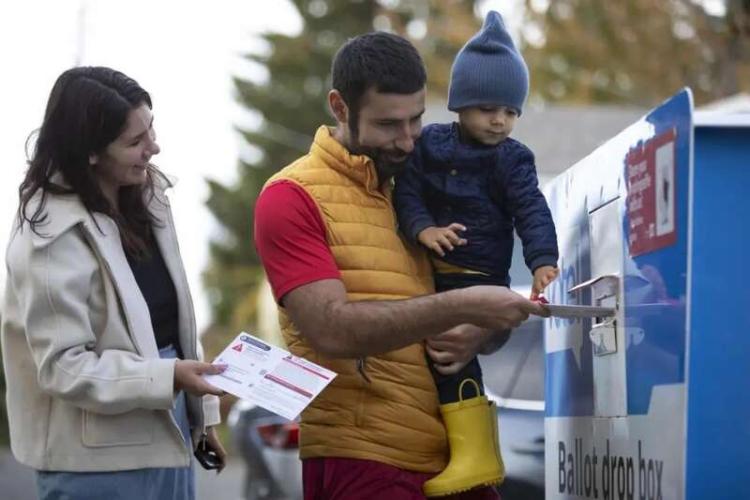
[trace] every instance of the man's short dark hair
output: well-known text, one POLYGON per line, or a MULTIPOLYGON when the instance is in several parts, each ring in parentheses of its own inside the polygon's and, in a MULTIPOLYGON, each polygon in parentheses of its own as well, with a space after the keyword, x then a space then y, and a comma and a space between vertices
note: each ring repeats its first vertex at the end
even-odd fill
POLYGON ((360 101, 365 92, 373 86, 378 93, 412 94, 421 90, 426 84, 426 73, 423 61, 415 47, 406 38, 386 32, 373 32, 350 39, 341 47, 334 58, 332 66, 332 87, 338 91, 349 108, 351 114, 358 115, 360 101))

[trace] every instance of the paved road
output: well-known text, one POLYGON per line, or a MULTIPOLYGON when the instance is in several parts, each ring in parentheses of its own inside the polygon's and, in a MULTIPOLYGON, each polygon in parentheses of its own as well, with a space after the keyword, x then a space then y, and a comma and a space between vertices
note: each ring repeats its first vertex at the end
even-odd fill
MULTIPOLYGON (((201 469, 198 465, 196 478, 197 488, 197 500, 241 500, 241 494, 243 471, 243 466, 239 460, 231 460, 225 470, 220 475, 201 469)), ((0 448, 0 497, 4 500, 38 500, 35 491, 34 474, 32 470, 16 462, 8 449, 0 448)))

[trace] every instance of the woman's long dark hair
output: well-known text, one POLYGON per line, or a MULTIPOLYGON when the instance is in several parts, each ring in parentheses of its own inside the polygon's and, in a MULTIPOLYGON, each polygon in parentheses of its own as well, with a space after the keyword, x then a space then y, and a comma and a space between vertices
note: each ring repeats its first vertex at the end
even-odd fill
POLYGON ((27 222, 34 233, 41 234, 38 227, 46 221, 45 205, 47 194, 73 194, 78 196, 89 213, 98 212, 108 215, 117 223, 125 249, 131 256, 147 257, 152 224, 160 224, 146 207, 153 196, 156 177, 165 178, 153 165, 149 165, 147 182, 142 185, 125 186, 120 189, 118 207, 112 207, 100 189, 95 172, 89 162, 90 155, 102 153, 124 131, 130 111, 144 104, 152 107, 151 97, 137 82, 122 73, 106 67, 76 67, 61 74, 52 88, 42 124, 37 133, 33 154, 28 162, 29 168, 19 188, 20 204, 18 214, 20 228, 27 222), (41 192, 41 200, 31 215, 27 211, 30 202, 37 192, 41 192), (64 184, 55 182, 60 177, 64 184))

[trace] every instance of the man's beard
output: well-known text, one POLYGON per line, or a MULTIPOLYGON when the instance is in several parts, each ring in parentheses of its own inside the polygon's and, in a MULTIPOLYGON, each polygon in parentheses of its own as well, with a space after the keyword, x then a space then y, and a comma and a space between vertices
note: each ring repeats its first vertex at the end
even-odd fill
POLYGON ((372 159, 378 176, 378 185, 382 185, 405 168, 408 157, 408 153, 397 149, 390 151, 383 148, 379 148, 363 146, 359 143, 358 134, 352 133, 351 138, 350 153, 357 155, 365 155, 372 159), (402 156, 406 159, 396 162, 389 158, 389 156, 402 156))
POLYGON ((372 159, 378 176, 378 184, 381 185, 385 182, 404 169, 406 165, 406 160, 396 162, 388 158, 389 153, 381 148, 371 148, 358 145, 353 147, 351 153, 357 155, 365 155, 372 159))

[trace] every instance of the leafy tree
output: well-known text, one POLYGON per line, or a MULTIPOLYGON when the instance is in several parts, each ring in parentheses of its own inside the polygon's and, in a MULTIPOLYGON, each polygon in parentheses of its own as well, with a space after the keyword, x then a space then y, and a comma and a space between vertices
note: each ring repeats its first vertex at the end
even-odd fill
POLYGON ((451 0, 410 0, 398 2, 398 6, 387 13, 393 30, 410 38, 422 55, 428 72, 428 91, 430 96, 437 100, 446 101, 451 67, 455 56, 460 49, 477 31, 481 27, 482 21, 477 15, 473 1, 451 0))
MULTIPOLYGON (((428 71, 428 88, 433 98, 446 99, 451 64, 457 51, 481 26, 472 1, 442 0, 292 0, 304 24, 301 33, 292 36, 270 33, 262 35, 269 49, 263 54, 248 54, 246 59, 267 69, 268 78, 261 82, 235 79, 235 90, 241 104, 262 119, 259 128, 240 131, 253 154, 239 161, 237 182, 229 186, 210 181, 209 208, 224 229, 222 237, 210 243, 211 262, 203 277, 211 295, 214 316, 211 337, 254 327, 259 284, 264 279, 252 238, 253 206, 263 184, 273 173, 307 152, 314 132, 320 124, 333 122, 328 114, 325 95, 330 87, 330 63, 336 51, 347 38, 376 29, 390 30, 410 37, 425 59, 428 71)), ((627 2, 601 2, 597 0, 557 0, 535 10, 540 0, 526 0, 526 18, 521 34, 521 48, 530 67, 533 95, 544 100, 587 103, 594 102, 618 102, 652 106, 684 85, 693 86, 698 103, 731 93, 748 83, 748 16, 750 0, 728 0, 726 16, 711 15, 691 0, 631 0, 627 2)))
POLYGON ((722 15, 709 14, 701 3, 691 0, 630 0, 626 2, 604 2, 597 0, 556 0, 545 5, 535 0, 526 0, 526 21, 523 31, 523 51, 530 68, 533 94, 543 100, 586 103, 593 102, 615 102, 652 106, 686 85, 692 87, 698 104, 733 94, 750 84, 750 0, 725 0, 726 13, 722 15))

